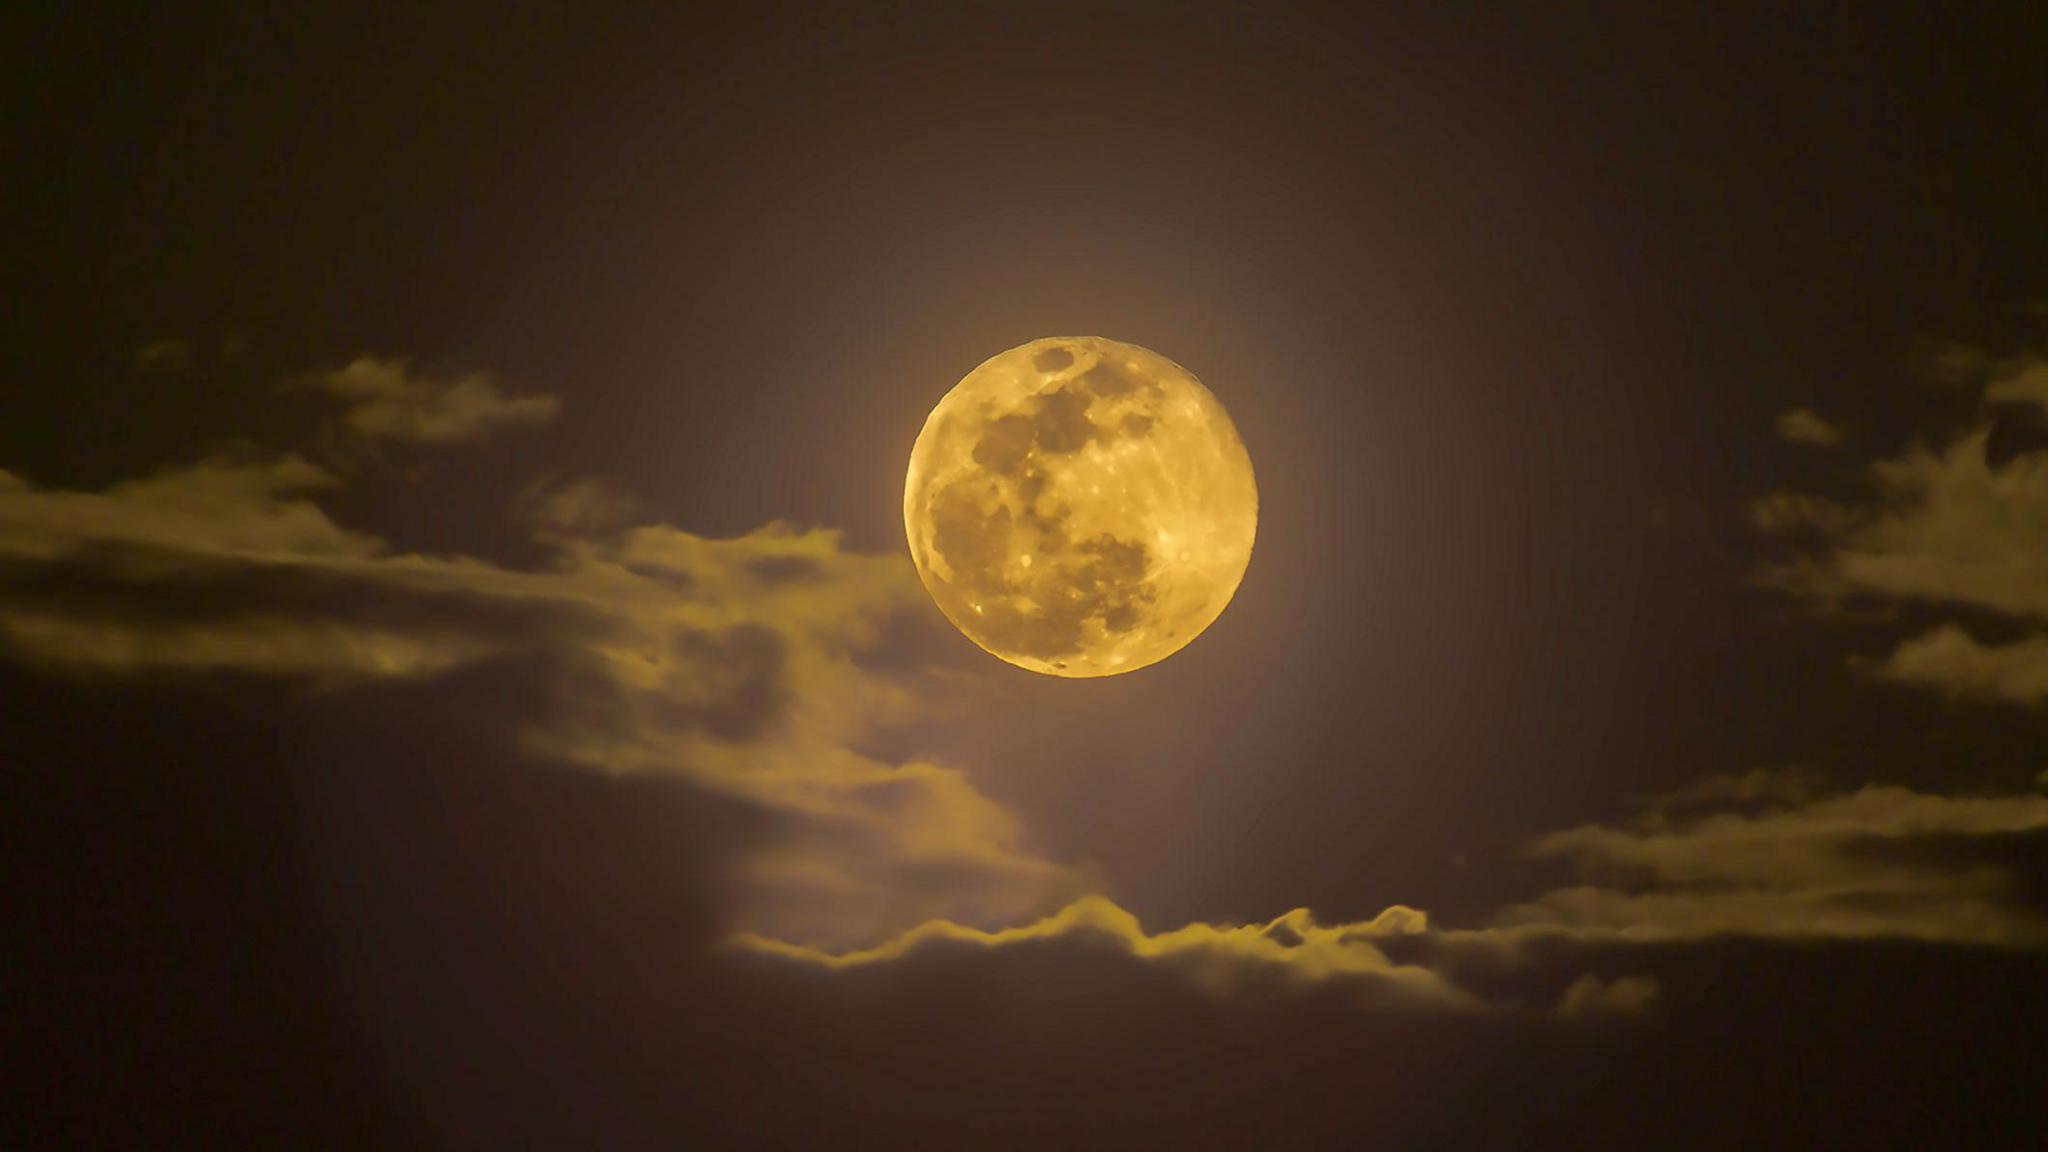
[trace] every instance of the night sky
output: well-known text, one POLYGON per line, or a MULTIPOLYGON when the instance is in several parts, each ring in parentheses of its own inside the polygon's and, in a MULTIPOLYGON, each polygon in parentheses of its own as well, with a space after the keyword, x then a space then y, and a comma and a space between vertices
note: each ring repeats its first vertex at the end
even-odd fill
POLYGON ((2038 1147, 2048 1136, 2048 9, 2040 5, 1037 5, 658 9, 301 5, 240 12, 28 4, 0 23, 0 838, 9 926, 0 960, 5 1148, 2038 1147), (1059 334, 1152 347, 1196 373, 1235 420, 1259 479, 1258 543, 1235 601, 1189 648, 1129 676, 1062 681, 996 662, 951 628, 913 574, 902 525, 904 468, 927 412, 984 358, 1059 334))

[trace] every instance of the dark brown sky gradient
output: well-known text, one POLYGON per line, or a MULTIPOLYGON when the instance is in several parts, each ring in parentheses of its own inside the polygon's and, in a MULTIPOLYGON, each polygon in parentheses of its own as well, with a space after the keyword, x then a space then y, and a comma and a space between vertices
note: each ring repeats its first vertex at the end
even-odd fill
MULTIPOLYGON (((8 625, 0 725, 22 932, 9 964, 39 1006, 24 1033, 47 1069, 6 1112, 29 1146, 124 1145, 178 1131, 197 1143, 718 1145, 931 1135, 932 1146, 1170 1144, 1206 1130, 1227 1146, 1488 1143, 1489 1127, 1643 1145, 1847 1142, 1981 1125, 1989 1146, 2023 1146, 2041 1070, 2039 775, 2048 690, 2030 696, 2047 611, 2026 594, 2048 509, 2029 405, 2048 339, 2048 175, 2039 14, 2018 4, 1754 13, 1638 9, 868 5, 856 11, 597 16, 577 8, 145 15, 75 6, 5 16, 0 191, 0 616, 8 625), (1099 334, 1152 347, 1193 369, 1230 410, 1257 467, 1263 517, 1249 574, 1231 609, 1187 651, 1138 675, 1072 684, 997 667, 865 564, 902 553, 901 469, 930 405, 986 355, 1050 334, 1099 334), (1180 980, 1106 935, 933 951, 840 973, 710 948, 752 908, 781 925, 819 922, 808 897, 762 898, 741 864, 764 845, 815 851, 901 883, 902 911, 1105 893, 1150 931, 1263 922, 1304 906, 1325 926, 1423 908, 1432 932, 1374 944, 1487 1006, 1454 1018, 1283 979, 1180 980), (812 697, 807 659, 842 644, 858 691, 901 688, 919 710, 782 751, 945 765, 1020 831, 998 860, 960 871, 903 847, 918 823, 890 806, 877 844, 810 829, 785 793, 736 795, 712 769, 608 777, 635 739, 749 740, 812 697), (388 547, 530 576, 577 554, 636 573, 631 603, 510 592, 466 568, 425 587, 388 566, 221 555, 208 531, 299 498, 388 547), (262 467, 299 452, 335 482, 209 504, 169 547, 199 575, 137 576, 160 510, 85 524, 66 499, 206 459, 262 467), (645 640, 659 584, 768 632, 677 631, 674 683, 624 688, 592 655, 619 633, 645 640), (843 533, 797 545, 816 575, 707 591, 781 543, 706 561, 688 540, 741 537, 774 520, 843 533), (1546 1017, 1578 979, 1655 979, 1651 1012, 1576 1028, 1546 1017), (563 492, 630 494, 630 511, 569 524, 563 492), (1780 436, 1795 408, 1841 430, 1833 447, 1780 436), (364 670, 389 651, 426 662, 399 679, 364 670), (1968 438, 1990 427, 1997 471, 1974 468, 1968 438), (893 606, 823 614, 855 591, 893 606), (621 543, 626 523, 678 531, 621 543)), ((950 776, 903 787, 959 801, 950 776)))

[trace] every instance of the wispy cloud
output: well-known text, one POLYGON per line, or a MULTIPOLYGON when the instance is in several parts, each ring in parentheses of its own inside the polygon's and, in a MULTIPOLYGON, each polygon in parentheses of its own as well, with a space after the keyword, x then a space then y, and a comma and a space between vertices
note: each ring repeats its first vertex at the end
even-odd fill
MULTIPOLYGON (((1019 951, 1032 948, 1101 947, 1173 970, 1221 992, 1267 975, 1298 986, 1352 986, 1377 1002, 1464 1009, 1511 1006, 1470 991, 1456 976, 1481 958, 1515 965, 1533 945, 1624 953, 1722 940, 1798 943, 1890 940, 1949 946, 2048 949, 2048 918, 2024 898, 2018 875, 1998 861, 1998 849, 2014 838, 2048 834, 2048 796, 2036 791, 1956 796, 1885 785, 1832 790, 1812 771, 1759 771, 1706 779, 1647 804, 1638 818, 1619 825, 1591 824, 1549 833, 1528 846, 1531 857, 1567 861, 1580 880, 1504 909, 1478 928, 1436 927, 1421 910, 1397 905, 1366 921, 1322 925, 1307 908, 1252 924, 1193 923, 1154 934, 1107 896, 1093 894, 1035 922, 993 931, 936 918, 871 945, 834 949, 745 932, 732 937, 729 946, 831 971, 905 962, 930 953, 1019 951)), ((1603 980, 1585 973, 1567 987, 1552 1012, 1567 1019, 1632 1018, 1653 1010, 1660 983, 1642 974, 1603 980)))
POLYGON ((191 349, 185 341, 174 339, 164 339, 151 342, 138 349, 135 355, 136 366, 145 372, 162 373, 178 373, 189 367, 191 360, 191 349))
POLYGON ((2048 411, 2048 363, 2020 359, 1989 368, 1983 396, 1991 414, 1936 448, 1917 443, 1870 463, 1866 489, 1841 499, 1796 492, 1776 493, 1751 508, 1756 526, 1796 542, 1793 554, 1763 570, 1764 582, 1823 607, 1853 604, 1910 605, 2007 619, 2009 626, 2030 632, 2012 643, 1982 645, 1956 619, 1899 645, 1883 661, 1859 658, 1886 680, 1934 689, 1954 697, 2036 705, 2048 700, 2048 641, 2038 630, 2048 623, 2048 435, 2029 440, 2015 420, 2035 420, 2048 411))
POLYGON ((261 462, 206 460, 98 491, 47 490, 0 473, 0 649, 16 660, 71 675, 208 674, 279 677, 320 685, 429 676, 489 661, 521 661, 554 685, 550 710, 506 719, 506 738, 553 759, 609 774, 672 774, 760 807, 774 828, 738 870, 740 922, 807 942, 862 940, 939 915, 998 925, 1051 910, 1084 890, 1072 872, 1035 854, 1020 823, 957 768, 921 760, 888 762, 863 750, 877 729, 914 715, 920 703, 903 673, 876 672, 862 662, 920 590, 906 560, 848 552, 835 532, 773 524, 738 538, 712 539, 658 524, 616 527, 622 506, 582 486, 541 502, 535 530, 553 555, 538 569, 509 568, 482 558, 397 552, 375 535, 339 526, 313 499, 339 481, 295 455, 261 462))
POLYGON ((94 553, 109 565, 121 561, 183 567, 208 564, 260 564, 358 560, 377 555, 384 547, 374 536, 339 528, 309 496, 339 483, 332 474, 293 454, 262 461, 210 460, 169 469, 98 492, 38 489, 23 478, 0 470, 0 557, 48 562, 94 553))
POLYGON ((831 969, 855 968, 903 960, 923 952, 948 949, 1004 950, 1054 942, 1099 944, 1129 956, 1178 969, 1205 985, 1223 989, 1264 974, 1302 983, 1340 982, 1383 1002, 1463 1010, 1481 1008, 1481 1002, 1427 967, 1393 963, 1375 942, 1388 937, 1426 932, 1427 916, 1416 910, 1396 905, 1369 922, 1319 925, 1307 909, 1298 909, 1264 924, 1228 925, 1196 923, 1159 933, 1147 933, 1134 915, 1102 895, 1082 898, 1046 918, 1018 927, 989 932, 943 920, 929 921, 872 947, 835 952, 746 933, 732 937, 729 946, 831 969))
POLYGON ((1737 787, 1758 777, 1728 778, 1727 801, 1675 815, 1661 803, 1630 825, 1587 825, 1548 834, 1531 845, 1532 855, 1569 860, 1584 881, 1507 909, 1497 919, 1505 941, 1532 936, 1567 936, 1589 942, 1654 943, 1728 937, 1786 940, 1883 939, 2030 948, 2048 945, 2048 921, 2017 897, 2015 876, 1962 850, 1959 860, 1928 849, 1993 844, 2006 837, 2048 832, 2048 797, 2034 791, 1954 797, 1876 783, 1849 791, 1805 795, 1806 778, 1793 775, 1784 789, 1737 787))
POLYGON ((1986 399, 1994 403, 2030 404, 2048 409, 2048 359, 2023 357, 2001 363, 1984 386, 1986 399))
POLYGON ((543 394, 508 395, 488 372, 447 379, 413 372, 404 361, 363 357, 315 377, 315 385, 345 402, 344 422, 353 432, 367 439, 438 443, 477 440, 496 430, 547 423, 559 413, 560 403, 555 397, 543 394))
POLYGON ((1632 1018, 1647 1015, 1661 991, 1659 983, 1653 978, 1641 976, 1623 976, 1607 982, 1587 973, 1577 979, 1566 991, 1556 1009, 1558 1016, 1570 1019, 1632 1018))
POLYGON ((1823 448, 1833 448, 1845 442, 1846 434, 1842 428, 1808 408, 1800 407, 1783 412, 1777 420, 1777 430, 1781 438, 1790 443, 1823 448))
POLYGON ((1933 689, 1953 697, 2026 706, 2048 704, 2048 636, 2036 635, 2007 644, 1983 644, 1959 625, 1947 624, 1900 643, 1889 656, 1872 666, 1876 676, 1896 683, 1933 689))
POLYGON ((223 624, 166 624, 85 617, 32 610, 0 611, 0 645, 29 662, 55 668, 97 673, 155 670, 234 671, 260 675, 321 680, 400 677, 435 674, 481 659, 493 651, 488 642, 456 630, 422 632, 254 615, 223 624))

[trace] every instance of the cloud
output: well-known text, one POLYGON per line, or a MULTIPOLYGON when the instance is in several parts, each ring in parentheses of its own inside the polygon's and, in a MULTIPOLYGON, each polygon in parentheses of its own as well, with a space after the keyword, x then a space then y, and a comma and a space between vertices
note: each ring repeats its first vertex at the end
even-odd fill
POLYGON ((1776 427, 1781 438, 1790 443, 1825 448, 1838 447, 1847 437, 1843 429, 1809 409, 1801 407, 1786 411, 1777 418, 1776 427))
POLYGON ((1996 472, 1985 463, 1982 431, 1960 438, 1938 453, 1916 446, 1899 457, 1875 463, 1876 496, 1835 523, 1817 525, 1828 535, 1829 551, 1772 570, 1779 586, 1821 600, 1857 594, 1889 599, 1973 608, 2024 618, 2048 619, 2048 455, 2024 456, 1996 472))
POLYGON ((2032 706, 2048 702, 2048 637, 2037 634, 2005 645, 1983 645, 1960 626, 1948 623, 1901 643, 1885 660, 1874 666, 1875 675, 1892 682, 1935 689, 1956 698, 2032 706))
POLYGON ((266 461, 208 460, 95 492, 45 490, 0 473, 0 643, 14 659, 75 675, 241 674, 328 685, 425 678, 486 662, 519 662, 543 678, 547 705, 506 719, 506 738, 544 758, 610 775, 675 775, 759 810, 766 830, 731 866, 731 911, 741 948, 839 968, 899 958, 934 947, 1007 948, 1046 939, 1106 946, 1222 990, 1265 977, 1306 985, 1342 984, 1366 1001, 1472 1009, 1480 1001, 1428 968, 1389 961, 1381 943, 1428 933, 1424 913, 1396 906, 1371 921, 1323 926, 1303 909, 1258 926, 1199 924, 1148 934, 1086 875, 1037 852, 1027 827, 960 768, 921 758, 891 761, 869 751, 877 732, 918 716, 927 698, 914 670, 881 671, 868 661, 923 593, 903 558, 850 553, 834 532, 772 524, 741 537, 714 540, 660 524, 620 525, 631 505, 601 485, 565 484, 524 501, 549 561, 527 570, 472 557, 399 553, 378 537, 338 525, 315 501, 337 478, 293 455, 266 461))
POLYGON ((2048 703, 2048 640, 2033 630, 2048 620, 2048 362, 2024 359, 1997 363, 1979 356, 1970 372, 1987 378, 1983 389, 1989 418, 1934 448, 1918 442, 1869 464, 1864 491, 1847 500, 1796 492, 1775 493, 1751 506, 1755 526, 1792 543, 1793 553, 1761 569, 1761 582, 1833 611, 1858 605, 1888 608, 1905 606, 2004 619, 2030 633, 2011 644, 1985 645, 1954 619, 1898 643, 1887 658, 1854 657, 1883 680, 1936 690, 1953 698, 2032 706, 2048 703))
POLYGON ((1587 973, 1570 985, 1556 1008, 1556 1015, 1568 1019, 1634 1018, 1647 1014, 1660 992, 1660 985, 1654 978, 1641 976, 1619 977, 1607 983, 1587 973))
MULTIPOLYGON (((1552 891, 1500 914, 1500 931, 1511 934, 1563 933, 1582 940, 1674 941, 1733 935, 1775 939, 1907 939, 1930 942, 2019 947, 2048 946, 2048 923, 2019 896, 2015 870, 1997 862, 1997 845, 2048 831, 2048 799, 2033 791, 2001 795, 1937 795, 1886 784, 1829 792, 1812 779, 1755 773, 1655 805, 1632 826, 1591 825, 1543 836, 1532 851, 1572 862, 1584 883, 1552 891)), ((1789 542, 1793 553, 1761 570, 1762 582, 1826 609, 1875 608, 1865 619, 1896 620, 1901 609, 1952 616, 1897 642, 1886 656, 1852 655, 1849 663, 1881 680, 1968 700, 2036 707, 2048 699, 2048 544, 2048 439, 2029 439, 2027 429, 2048 407, 2048 362, 2025 358, 2001 361, 1979 350, 1950 346, 1934 365, 1944 384, 1983 388, 1983 403, 1972 426, 1932 446, 1918 441, 1869 463, 1861 490, 1844 497, 1781 491, 1751 506, 1754 525, 1789 542), (2017 638, 1999 644, 1980 641, 1962 619, 1990 624, 2017 638)), ((1780 420, 1790 438, 1796 411, 1780 420)))
POLYGON ((492 376, 483 372, 449 380, 410 373, 405 362, 362 357, 317 378, 316 386, 348 402, 343 419, 348 427, 366 439, 437 443, 477 440, 498 429, 547 423, 558 414, 559 400, 544 394, 507 396, 492 376))
POLYGON ((228 563, 263 564, 309 561, 337 562, 375 556, 383 547, 374 537, 340 528, 305 495, 335 486, 336 477, 293 454, 268 461, 250 462, 214 459, 114 485, 101 493, 39 490, 19 476, 0 470, 0 558, 52 562, 90 550, 121 549, 129 562, 185 566, 228 563))
POLYGON ((1985 447, 1986 460, 1993 468, 1999 468, 2024 455, 2048 452, 2048 360, 2024 359, 2005 363, 1986 385, 1985 399, 1990 421, 1985 447))
POLYGON ((1502 911, 1490 938, 1484 933, 1452 934, 1465 943, 1511 943, 1539 935, 1597 943, 1666 943, 1726 937, 1784 940, 1899 939, 1936 943, 2035 948, 2048 946, 2048 921, 2018 897, 2014 874, 1982 859, 1934 850, 1993 846, 2009 837, 2048 833, 2048 797, 2035 792, 1952 797, 1875 783, 1852 791, 1806 795, 1803 781, 1775 790, 1752 778, 1735 778, 1723 789, 1693 790, 1694 797, 1718 790, 1730 803, 1674 817, 1668 804, 1655 805, 1635 823, 1619 827, 1591 824, 1547 834, 1532 845, 1531 855, 1568 860, 1584 881, 1502 911))
POLYGON ((135 355, 136 366, 143 371, 173 374, 181 372, 190 366, 191 349, 183 340, 165 339, 152 342, 138 349, 135 355))
POLYGON ((340 526, 313 500, 337 479, 294 455, 266 461, 208 460, 95 491, 44 490, 0 472, 0 647, 15 660, 74 676, 230 674, 282 678, 320 685, 425 677, 489 661, 521 662, 550 684, 548 710, 506 718, 506 738, 541 756, 608 774, 672 774, 757 807, 771 829, 735 870, 734 906, 743 924, 808 943, 863 941, 938 916, 996 925, 1043 914, 1087 889, 1073 871, 1037 856, 1019 822, 956 768, 919 759, 892 763, 863 750, 878 730, 916 715, 915 671, 879 672, 864 662, 921 592, 905 559, 848 552, 835 532, 771 524, 744 536, 716 540, 654 523, 617 528, 627 506, 588 485, 572 485, 541 501, 533 519, 552 556, 537 569, 510 568, 481 558, 398 553, 376 536, 340 526))
POLYGON ((1778 769, 1760 768, 1741 773, 1708 776, 1655 798, 1648 807, 1648 815, 1659 820, 1709 807, 1742 804, 1789 804, 1802 803, 1826 791, 1825 784, 1820 775, 1801 766, 1778 769))
POLYGON ((1783 535, 1812 531, 1827 535, 1841 535, 1855 526, 1855 513, 1838 502, 1802 493, 1778 492, 1753 502, 1750 509, 1751 521, 1759 530, 1772 534, 1783 535))
POLYGON ((1945 341, 1934 346, 1923 355, 1921 368, 1928 381, 1945 388, 1966 389, 1980 386, 1987 372, 1997 360, 1986 349, 1954 341, 1945 341))
MULTIPOLYGON (((1847 502, 1804 493, 1778 493, 1752 507, 1754 523, 1772 533, 1813 532, 1824 547, 1767 569, 1765 580, 1792 592, 1822 601, 1857 595, 1977 609, 2028 619, 2048 619, 2048 450, 2018 452, 2003 461, 1988 451, 1994 425, 1980 424, 1935 449, 1916 442, 1897 455, 1870 464, 1866 493, 1847 502)), ((1992 403, 2037 402, 2048 409, 2048 361, 2010 364, 1987 385, 1986 400, 1992 403)))
POLYGON ((421 634, 329 623, 252 616, 227 624, 157 625, 23 611, 0 612, 0 645, 27 662, 82 672, 126 673, 144 670, 230 670, 270 676, 340 679, 429 675, 480 659, 492 651, 487 642, 456 632, 421 634))
MULTIPOLYGON (((1894 941, 1936 946, 2039 951, 2048 948, 2048 917, 2027 892, 2022 856, 2048 834, 2048 796, 2038 790, 1945 795, 1886 783, 1834 789, 1813 771, 1795 768, 1710 777, 1650 801, 1632 822, 1576 826, 1541 836, 1527 848, 1531 858, 1564 861, 1576 872, 1576 881, 1506 907, 1481 926, 1439 928, 1420 910, 1397 905, 1370 921, 1323 925, 1304 908, 1259 925, 1195 923, 1155 935, 1105 895, 1090 895, 1049 916, 1017 927, 995 930, 937 918, 877 943, 835 949, 745 932, 729 941, 733 948, 833 970, 895 963, 946 950, 1004 952, 1057 942, 1100 946, 1173 970, 1221 992, 1268 974, 1298 986, 1353 985, 1401 1003, 1464 1008, 1509 1008, 1517 997, 1478 992, 1465 975, 1533 961, 1532 946, 1636 954, 1730 939, 1785 944, 1894 941)), ((1632 1018, 1654 1011, 1660 983, 1647 975, 1601 980, 1584 974, 1556 1002, 1553 1015, 1572 1020, 1632 1018)))
POLYGON ((638 504, 630 495, 608 482, 585 477, 565 483, 535 486, 522 493, 517 506, 543 539, 557 542, 578 537, 611 537, 629 527, 638 513, 638 504))
POLYGON ((1429 968, 1394 963, 1374 942, 1387 937, 1426 932, 1426 916, 1416 910, 1396 905, 1369 922, 1319 926, 1306 909, 1298 909, 1265 924, 1235 925, 1196 923, 1157 934, 1146 933, 1135 916, 1104 896, 1080 898, 1052 915, 1020 927, 987 931, 943 920, 928 921, 873 947, 835 952, 745 933, 730 938, 728 946, 831 969, 855 968, 903 960, 920 953, 948 949, 1013 950, 1052 941, 1096 943, 1132 957, 1176 969, 1208 987, 1223 989, 1263 975, 1303 984, 1340 983, 1374 996, 1378 1002, 1461 1010, 1481 1008, 1481 1002, 1429 968))
POLYGON ((2001 364, 1986 384, 1985 398, 1992 403, 2030 404, 2048 409, 2048 359, 2021 358, 2001 364))

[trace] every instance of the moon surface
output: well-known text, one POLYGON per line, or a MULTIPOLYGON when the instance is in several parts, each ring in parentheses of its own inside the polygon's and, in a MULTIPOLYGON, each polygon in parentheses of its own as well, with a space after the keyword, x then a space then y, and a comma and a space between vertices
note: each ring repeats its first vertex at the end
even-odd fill
POLYGON ((1017 667, 1060 677, 1098 677, 1133 671, 1175 654, 1217 619, 1238 588, 1249 561, 1257 522, 1257 493, 1251 462, 1235 427, 1216 398, 1182 366, 1145 348, 1095 336, 1039 339, 991 357, 963 379, 935 407, 911 451, 903 513, 909 545, 919 576, 944 614, 975 644, 1017 667))

